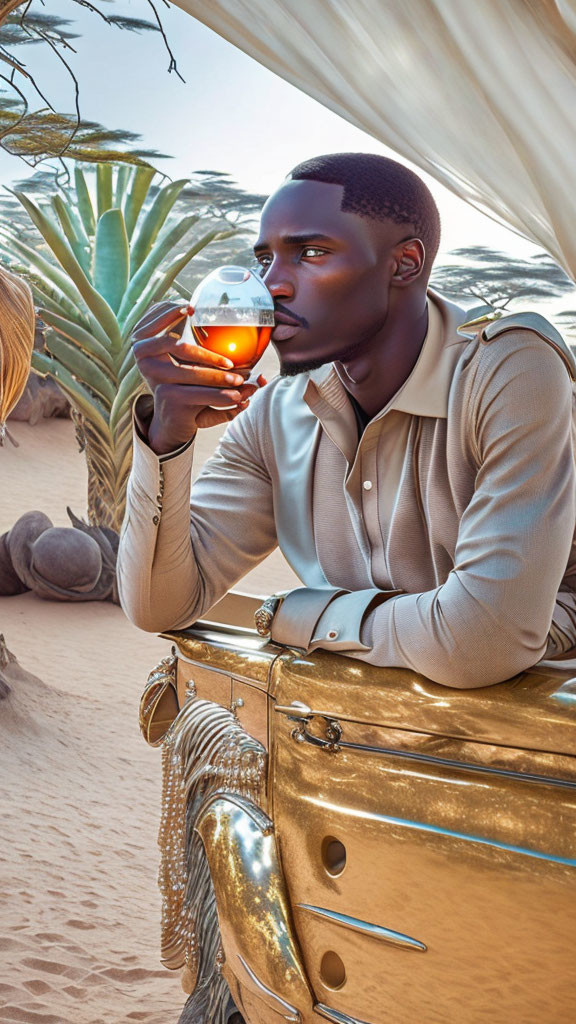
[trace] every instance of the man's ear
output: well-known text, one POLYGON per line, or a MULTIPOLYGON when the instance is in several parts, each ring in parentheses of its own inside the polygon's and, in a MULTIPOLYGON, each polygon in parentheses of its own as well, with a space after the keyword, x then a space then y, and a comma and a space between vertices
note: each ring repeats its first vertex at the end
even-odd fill
POLYGON ((402 287, 410 284, 420 276, 423 270, 426 255, 424 246, 421 240, 416 237, 403 242, 398 245, 395 252, 396 268, 391 279, 391 284, 402 287))

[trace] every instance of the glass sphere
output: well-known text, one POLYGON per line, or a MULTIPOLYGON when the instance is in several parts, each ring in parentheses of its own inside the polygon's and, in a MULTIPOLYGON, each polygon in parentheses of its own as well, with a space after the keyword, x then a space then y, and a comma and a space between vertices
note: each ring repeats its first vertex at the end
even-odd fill
POLYGON ((274 301, 263 281, 253 270, 231 265, 220 267, 213 271, 196 287, 191 300, 194 313, 189 323, 193 339, 198 344, 230 359, 237 368, 251 368, 258 360, 269 343, 274 324, 274 301))

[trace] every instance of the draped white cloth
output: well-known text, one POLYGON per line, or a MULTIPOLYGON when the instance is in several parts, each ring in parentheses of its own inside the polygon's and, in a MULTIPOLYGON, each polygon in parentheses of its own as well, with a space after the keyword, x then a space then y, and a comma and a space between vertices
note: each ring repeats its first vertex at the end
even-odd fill
POLYGON ((576 280, 576 0, 209 0, 173 0, 178 5, 258 61, 432 175, 472 205, 544 247, 576 280))

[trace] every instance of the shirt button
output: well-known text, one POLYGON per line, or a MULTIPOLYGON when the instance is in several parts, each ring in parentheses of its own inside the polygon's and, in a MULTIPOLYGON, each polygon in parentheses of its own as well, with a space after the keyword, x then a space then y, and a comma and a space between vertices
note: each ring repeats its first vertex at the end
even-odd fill
POLYGON ((369 480, 365 480, 363 483, 363 488, 367 491, 371 490, 373 486, 373 482, 369 480))
POLYGON ((337 630, 330 630, 327 634, 327 639, 330 640, 335 640, 338 638, 339 634, 337 630))
POLYGON ((154 515, 152 519, 154 525, 157 525, 159 522, 159 517, 158 515, 154 515))

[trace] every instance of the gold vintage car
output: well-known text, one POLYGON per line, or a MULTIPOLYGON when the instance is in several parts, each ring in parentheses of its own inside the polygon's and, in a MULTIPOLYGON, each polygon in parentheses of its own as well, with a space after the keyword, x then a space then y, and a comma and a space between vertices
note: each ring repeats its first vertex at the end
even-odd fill
MULTIPOLYGON (((308 656, 263 641, 253 629, 207 621, 183 632, 162 634, 174 642, 173 655, 152 673, 143 701, 141 724, 150 741, 163 744, 164 776, 160 880, 164 903, 162 959, 169 968, 183 968, 183 987, 203 986, 207 994, 206 1024, 222 1020, 229 990, 248 1024, 330 1021, 344 1024, 566 1024, 576 1018, 576 681, 568 670, 541 665, 499 685, 473 690, 448 689, 407 670, 377 669, 325 651, 308 656)), ((221 601, 220 617, 240 621, 258 601, 244 598, 240 613, 229 597, 221 601)))

